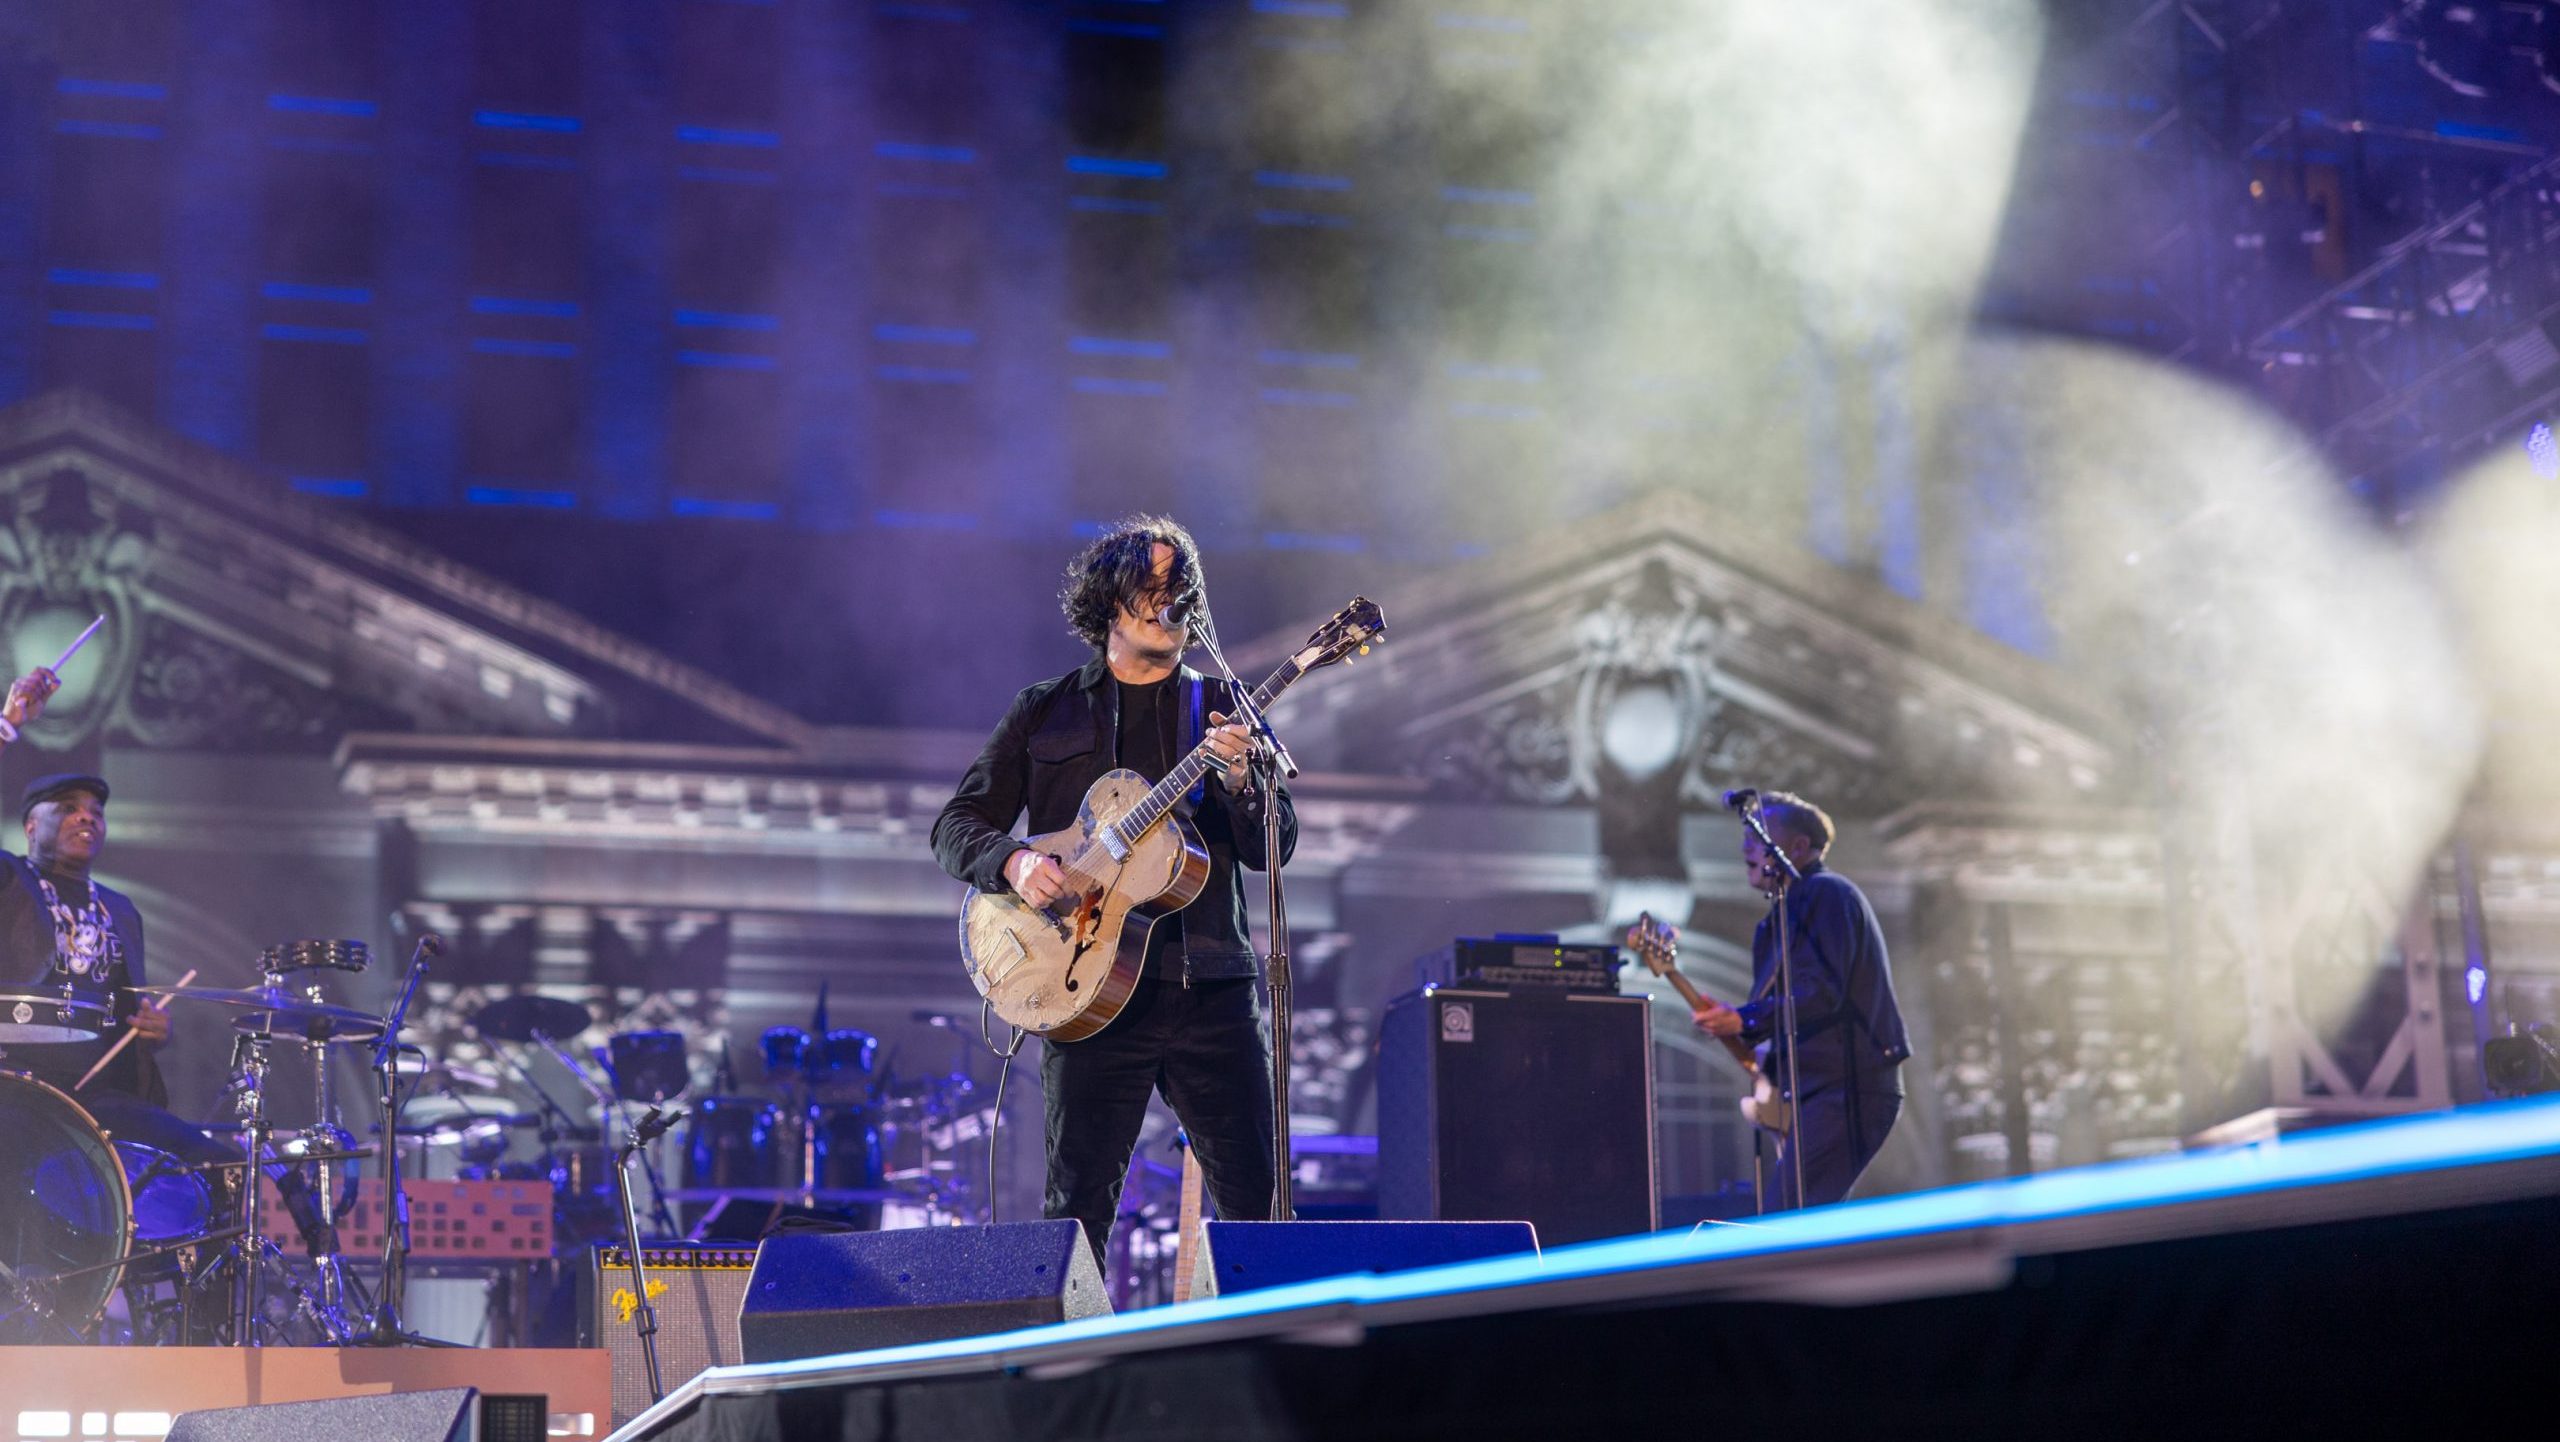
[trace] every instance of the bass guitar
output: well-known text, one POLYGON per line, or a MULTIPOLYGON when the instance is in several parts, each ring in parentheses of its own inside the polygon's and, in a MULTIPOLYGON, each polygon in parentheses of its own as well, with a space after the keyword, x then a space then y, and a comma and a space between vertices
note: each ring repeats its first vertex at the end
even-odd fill
MULTIPOLYGON (((1667 980, 1694 1012, 1709 1002, 1677 968, 1678 931, 1674 926, 1654 919, 1649 912, 1642 914, 1627 935, 1626 944, 1651 972, 1667 980)), ((1754 1125, 1775 1135, 1783 1136, 1792 1126, 1792 1107, 1765 1072, 1751 1046, 1739 1037, 1718 1037, 1718 1041, 1749 1077, 1752 1092, 1740 1102, 1740 1110, 1754 1125)))
MULTIPOLYGON (((1059 862, 1070 889, 1046 907, 1033 907, 1014 894, 968 890, 961 909, 959 935, 963 963, 974 987, 1002 1021, 1052 1040, 1073 1041, 1095 1034, 1119 1014, 1139 979, 1148 936, 1156 923, 1194 900, 1206 884, 1210 859, 1195 825, 1175 807, 1214 765, 1205 738, 1153 787, 1134 771, 1116 768, 1090 785, 1073 826, 1026 840, 1027 845, 1059 862)), ((1366 598, 1357 598, 1318 629, 1252 695, 1259 711, 1306 673, 1365 653, 1385 632, 1380 609, 1366 598)))

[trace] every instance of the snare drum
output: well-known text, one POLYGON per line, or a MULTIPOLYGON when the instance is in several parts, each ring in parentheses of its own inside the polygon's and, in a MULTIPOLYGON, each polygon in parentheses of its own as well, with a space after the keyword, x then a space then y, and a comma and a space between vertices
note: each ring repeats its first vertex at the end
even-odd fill
POLYGON ((111 1022, 111 1011, 107 1001, 80 996, 59 988, 48 991, 0 990, 0 1045, 86 1042, 96 1040, 111 1022))
POLYGON ((22 1073, 0 1072, 0 1134, 9 1140, 0 1150, 0 1259, 17 1285, 0 1280, 0 1341, 28 1343, 84 1342, 114 1289, 132 1237, 131 1199, 123 1166, 98 1123, 65 1093, 22 1073))

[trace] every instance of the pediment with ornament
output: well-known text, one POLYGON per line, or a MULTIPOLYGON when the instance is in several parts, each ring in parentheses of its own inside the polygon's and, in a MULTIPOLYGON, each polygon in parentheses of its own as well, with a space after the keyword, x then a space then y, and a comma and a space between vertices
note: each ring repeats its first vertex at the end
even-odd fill
MULTIPOLYGON (((1417 779, 1441 799, 1587 806, 1630 791, 1675 801, 1677 810, 1711 810, 1732 786, 1799 790, 1845 816, 1879 816, 1926 799, 1981 794, 2067 804, 2107 799, 2124 785, 2127 740, 2085 710, 2067 675, 1798 547, 1740 537, 1694 498, 1664 493, 1544 537, 1537 544, 1374 589, 1388 616, 1389 645, 1281 708, 1278 719, 1305 767, 1417 779)), ((1274 636, 1237 650, 1240 667, 1277 660, 1298 638, 1274 636)))
POLYGON ((805 722, 565 610, 513 589, 83 393, 39 396, 0 413, 0 661, 12 675, 52 661, 94 616, 107 620, 81 653, 35 736, 47 749, 66 750, 96 741, 170 749, 323 754, 352 732, 595 740, 621 738, 804 748, 816 734, 805 722))

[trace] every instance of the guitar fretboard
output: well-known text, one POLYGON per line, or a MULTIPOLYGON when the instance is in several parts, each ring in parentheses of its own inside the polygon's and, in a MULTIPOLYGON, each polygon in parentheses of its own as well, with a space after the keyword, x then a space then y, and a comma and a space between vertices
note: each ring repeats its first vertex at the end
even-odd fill
MULTIPOLYGON (((1125 844, 1133 844, 1160 820, 1212 768, 1211 754, 1205 737, 1127 813, 1106 828, 1125 844)), ((1252 694, 1253 710, 1262 711, 1303 673, 1294 657, 1285 661, 1252 694)))

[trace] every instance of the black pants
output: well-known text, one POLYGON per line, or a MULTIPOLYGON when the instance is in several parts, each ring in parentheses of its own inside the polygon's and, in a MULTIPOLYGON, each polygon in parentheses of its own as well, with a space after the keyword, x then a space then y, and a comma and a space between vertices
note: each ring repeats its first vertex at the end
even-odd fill
POLYGON ((1796 1208, 1794 1166, 1790 1150, 1800 1139, 1804 1147, 1804 1205, 1819 1206, 1842 1201, 1884 1143, 1901 1110, 1903 1098, 1900 1093, 1856 1090, 1840 1087, 1809 1095, 1795 1110, 1795 1126, 1764 1160, 1765 1193, 1771 1211, 1796 1208))
POLYGON ((1269 1214, 1276 1183, 1272 1160, 1274 1133, 1269 1046, 1254 980, 1196 981, 1189 986, 1150 978, 1141 981, 1121 1014, 1099 1034, 1073 1043, 1043 1043, 1047 1169, 1044 1216, 1078 1218, 1099 1259, 1105 1257, 1124 1182, 1152 1092, 1160 1091, 1196 1147, 1216 1216, 1232 1220, 1264 1220, 1269 1214))

